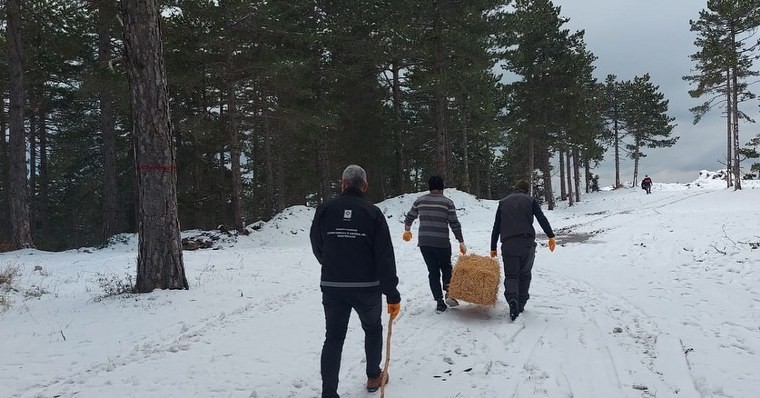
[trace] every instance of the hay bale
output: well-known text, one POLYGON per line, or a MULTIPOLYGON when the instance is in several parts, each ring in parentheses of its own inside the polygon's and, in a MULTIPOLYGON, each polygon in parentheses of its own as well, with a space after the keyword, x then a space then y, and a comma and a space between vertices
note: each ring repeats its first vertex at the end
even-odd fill
POLYGON ((473 254, 468 254, 459 257, 454 267, 448 291, 449 295, 455 299, 481 305, 492 306, 496 304, 499 287, 501 279, 500 271, 501 267, 497 259, 485 256, 481 256, 473 254))

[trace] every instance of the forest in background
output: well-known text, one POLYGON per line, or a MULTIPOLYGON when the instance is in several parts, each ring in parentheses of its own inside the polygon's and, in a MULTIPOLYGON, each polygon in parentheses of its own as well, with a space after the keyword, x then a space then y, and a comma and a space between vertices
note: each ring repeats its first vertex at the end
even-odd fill
MULTIPOLYGON (((340 172, 351 162, 368 170, 371 201, 425 189, 428 175, 443 174, 447 185, 489 199, 503 197, 518 178, 532 179, 535 192, 552 209, 555 198, 572 202, 594 185, 593 170, 609 149, 617 161, 639 162, 648 149, 675 145, 673 118, 668 115, 668 102, 648 74, 621 81, 614 74, 599 82, 593 75, 596 56, 586 48, 583 31, 569 31, 560 8, 547 0, 362 0, 342 1, 168 0, 162 2, 162 36, 176 164, 150 165, 176 171, 178 212, 181 229, 213 229, 223 225, 240 231, 251 222, 266 220, 292 204, 314 205, 338 193, 340 172), (552 176, 559 176, 560 187, 552 187, 552 176)), ((116 233, 136 231, 136 171, 120 5, 116 0, 6 0, 6 19, 0 39, 0 64, 12 73, 0 77, 0 91, 4 105, 0 114, 0 242, 12 242, 11 201, 25 195, 34 246, 48 250, 101 245, 116 233), (10 98, 23 91, 23 135, 14 134, 10 98), (13 29, 11 4, 19 4, 19 29, 13 29), (10 189, 21 176, 25 179, 26 192, 10 189), (13 78, 20 59, 23 70, 22 86, 13 78), (14 55, 13 47, 20 33, 24 53, 14 55)), ((723 68, 730 80, 725 89, 715 86, 730 109, 732 86, 749 92, 741 83, 751 75, 723 68)), ((698 84, 715 77, 718 64, 695 61, 700 72, 690 77, 698 84)), ((746 11, 758 12, 757 2, 753 1, 746 11)))

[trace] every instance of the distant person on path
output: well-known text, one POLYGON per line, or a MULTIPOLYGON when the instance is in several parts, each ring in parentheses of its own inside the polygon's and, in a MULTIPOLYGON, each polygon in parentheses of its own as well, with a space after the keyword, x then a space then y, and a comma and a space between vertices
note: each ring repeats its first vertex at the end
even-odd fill
POLYGON ((647 194, 651 194, 652 180, 648 175, 645 175, 645 178, 642 180, 641 184, 641 188, 645 190, 647 194))
POLYGON ((323 203, 316 210, 310 232, 310 236, 313 253, 321 265, 321 286, 326 325, 326 333, 321 355, 322 398, 340 398, 338 393, 339 373, 343 346, 352 309, 358 314, 365 336, 367 391, 373 392, 380 388, 383 381, 380 366, 382 357, 383 339, 381 318, 382 308, 382 294, 386 295, 387 309, 392 321, 400 312, 400 294, 397 288, 398 281, 393 247, 389 230, 385 217, 379 208, 365 200, 363 196, 368 187, 367 177, 364 169, 356 165, 350 165, 344 170, 341 181, 342 195, 323 203))
POLYGON ((402 238, 406 241, 410 241, 412 237, 411 227, 415 219, 420 218, 418 244, 428 270, 428 277, 431 292, 436 303, 436 312, 442 312, 447 309, 447 305, 452 306, 459 305, 456 300, 448 296, 448 289, 451 278, 452 270, 451 258, 452 254, 449 231, 449 227, 459 242, 459 249, 461 254, 465 254, 467 250, 465 246, 460 223, 457 217, 456 208, 452 200, 443 195, 444 181, 440 175, 432 175, 428 182, 430 192, 417 198, 405 218, 405 231, 402 238))
POLYGON ((497 243, 500 236, 505 275, 504 285, 505 289, 504 295, 509 306, 511 320, 515 320, 519 314, 523 312, 526 304, 530 296, 529 291, 536 248, 534 224, 534 216, 549 239, 548 245, 550 251, 554 252, 556 245, 554 233, 537 200, 528 194, 530 185, 524 180, 520 180, 516 183, 514 192, 499 201, 491 236, 490 253, 491 257, 497 257, 497 243))

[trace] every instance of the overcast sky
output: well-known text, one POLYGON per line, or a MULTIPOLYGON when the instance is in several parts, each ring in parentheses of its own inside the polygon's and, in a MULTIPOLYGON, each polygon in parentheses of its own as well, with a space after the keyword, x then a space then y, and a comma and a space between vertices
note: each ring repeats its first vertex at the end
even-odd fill
MULTIPOLYGON (((596 78, 601 81, 609 74, 616 74, 619 80, 628 80, 649 72, 653 81, 669 101, 669 115, 676 118, 673 135, 681 137, 674 147, 663 149, 645 149, 646 157, 640 160, 639 181, 646 173, 657 182, 690 182, 696 179, 701 169, 715 170, 725 168, 720 162, 725 158, 726 128, 720 109, 712 110, 698 125, 693 125, 693 116, 688 109, 704 101, 693 99, 688 95, 689 85, 681 77, 692 73, 693 63, 688 56, 697 50, 693 43, 696 36, 690 30, 689 19, 698 20, 700 10, 705 9, 707 0, 554 0, 554 4, 561 7, 561 15, 570 19, 567 25, 571 30, 585 30, 585 40, 589 49, 598 57, 596 64, 596 78)), ((614 158, 609 153, 598 169, 601 186, 614 184, 614 158)), ((632 181, 633 161, 626 158, 621 163, 621 182, 632 181)), ((751 125, 741 125, 740 140, 742 145, 756 134, 757 128, 751 125)), ((748 108, 747 113, 757 114, 757 108, 748 108)))

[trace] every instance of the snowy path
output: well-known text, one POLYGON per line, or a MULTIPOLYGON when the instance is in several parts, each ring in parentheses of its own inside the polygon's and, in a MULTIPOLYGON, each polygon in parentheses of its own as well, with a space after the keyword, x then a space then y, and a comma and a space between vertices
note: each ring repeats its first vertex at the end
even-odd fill
MULTIPOLYGON (((401 248, 400 267, 404 267, 404 309, 396 324, 392 349, 391 381, 386 392, 391 396, 411 396, 422 388, 429 397, 576 396, 643 396, 633 385, 661 386, 652 369, 652 341, 646 337, 656 333, 623 303, 607 309, 615 300, 576 282, 564 280, 549 272, 539 271, 533 300, 521 319, 511 324, 503 301, 491 309, 465 304, 441 314, 435 314, 417 248, 401 248), (615 326, 635 325, 638 329, 617 334, 612 331, 615 326)), ((238 303, 223 310, 204 309, 206 313, 192 321, 183 321, 134 336, 100 361, 62 366, 58 375, 26 384, 12 396, 26 397, 69 396, 111 396, 117 391, 125 391, 178 378, 185 381, 172 387, 172 396, 306 397, 319 395, 318 361, 324 326, 318 292, 312 281, 319 274, 304 269, 304 263, 312 263, 306 250, 281 250, 268 256, 284 266, 282 268, 243 271, 233 268, 205 275, 203 283, 234 280, 230 273, 245 272, 259 280, 255 295, 240 297, 238 303), (287 277, 289 282, 285 287, 277 281, 287 277), (277 341, 294 344, 272 346, 277 341), (305 318, 282 314, 305 314, 305 318), (292 366, 306 362, 312 366, 292 366)), ((344 354, 342 385, 346 397, 363 396, 364 367, 361 348, 361 329, 353 318, 344 354)), ((173 304, 170 294, 154 300, 141 297, 124 301, 123 311, 144 309, 147 300, 157 307, 173 304)))
MULTIPOLYGON (((746 243, 758 240, 758 217, 749 217, 744 206, 755 200, 752 192, 707 191, 690 195, 672 191, 656 199, 643 195, 635 217, 625 220, 620 217, 612 217, 607 220, 592 221, 577 228, 582 231, 601 229, 592 239, 602 249, 594 252, 581 245, 564 248, 573 261, 551 268, 567 276, 586 281, 599 289, 629 298, 631 304, 646 311, 647 319, 659 325, 657 353, 666 348, 671 353, 675 346, 688 359, 693 393, 687 396, 710 397, 744 397, 759 386, 755 370, 760 362, 755 342, 760 336, 760 288, 756 271, 760 253, 746 243)), ((632 203, 627 200, 621 207, 632 203)))

